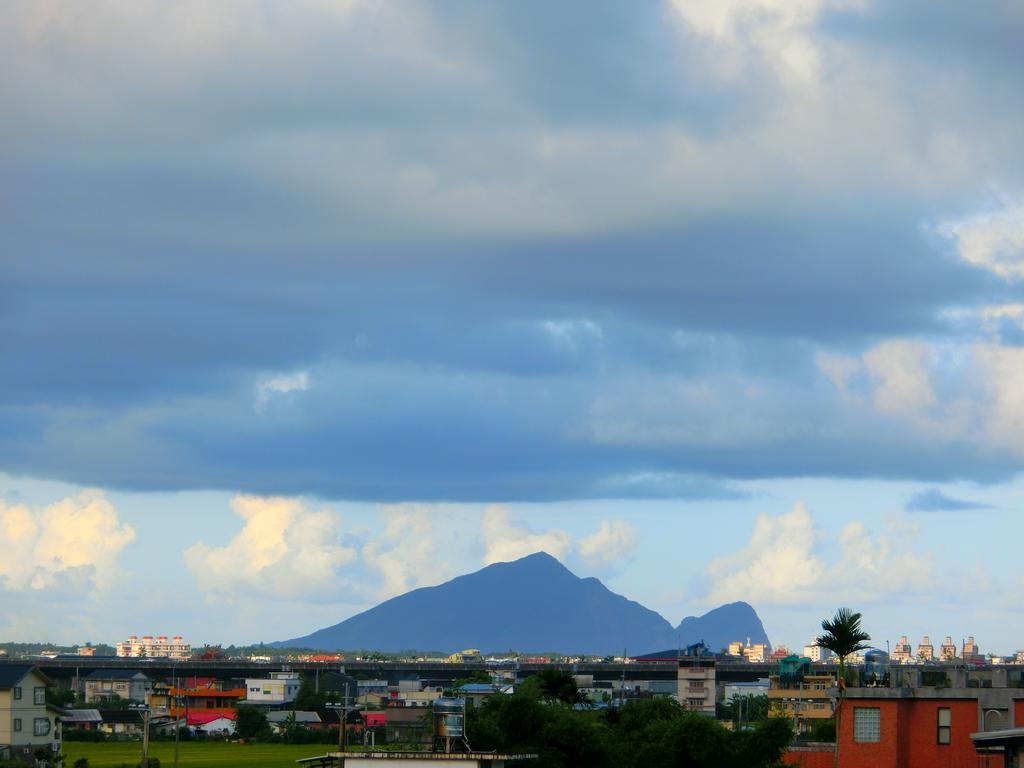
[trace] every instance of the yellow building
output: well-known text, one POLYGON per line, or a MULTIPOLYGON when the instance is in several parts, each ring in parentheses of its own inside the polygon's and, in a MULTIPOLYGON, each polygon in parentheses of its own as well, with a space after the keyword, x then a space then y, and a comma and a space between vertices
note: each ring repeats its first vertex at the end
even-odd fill
POLYGON ((482 656, 480 650, 476 649, 468 649, 454 653, 448 656, 446 660, 449 663, 472 663, 482 661, 482 656))
POLYGON ((810 674, 810 659, 791 656, 781 660, 778 674, 770 675, 768 695, 769 710, 772 715, 792 719, 797 734, 807 732, 810 720, 827 719, 833 717, 833 708, 830 693, 835 684, 833 676, 829 674, 810 674))

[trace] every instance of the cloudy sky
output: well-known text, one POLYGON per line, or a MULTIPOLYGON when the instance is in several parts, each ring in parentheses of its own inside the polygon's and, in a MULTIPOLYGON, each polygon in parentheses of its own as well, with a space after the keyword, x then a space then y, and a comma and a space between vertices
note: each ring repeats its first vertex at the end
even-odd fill
POLYGON ((144 0, 9 0, 0 7, 0 592, 2 639, 112 642, 129 634, 181 633, 194 643, 272 641, 331 624, 387 596, 542 548, 673 621, 736 598, 754 603, 774 641, 802 645, 839 604, 860 609, 875 640, 975 635, 985 652, 1024 648, 1024 630, 1007 615, 1024 597, 1019 551, 1024 457, 1024 128, 1024 6, 1012 0, 661 0, 564 2, 144 0))

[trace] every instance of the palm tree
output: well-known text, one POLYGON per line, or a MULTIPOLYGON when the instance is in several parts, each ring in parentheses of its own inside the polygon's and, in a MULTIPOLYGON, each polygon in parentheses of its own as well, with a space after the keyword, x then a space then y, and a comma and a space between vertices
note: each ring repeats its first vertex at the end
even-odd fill
POLYGON ((570 674, 549 668, 542 671, 537 675, 542 699, 550 701, 558 701, 571 707, 580 704, 587 705, 589 702, 584 693, 579 690, 574 677, 570 674))
POLYGON ((841 730, 840 726, 845 694, 845 661, 847 656, 869 647, 866 643, 871 637, 861 629, 862 615, 849 608, 843 607, 838 609, 832 619, 824 619, 821 624, 824 634, 816 638, 816 645, 832 652, 838 657, 838 700, 836 710, 836 736, 834 756, 834 766, 838 768, 841 730))

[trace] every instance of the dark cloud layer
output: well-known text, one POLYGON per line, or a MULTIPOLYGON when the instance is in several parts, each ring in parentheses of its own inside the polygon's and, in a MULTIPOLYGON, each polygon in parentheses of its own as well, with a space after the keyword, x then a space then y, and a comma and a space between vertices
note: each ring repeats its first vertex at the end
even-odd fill
MULTIPOLYGON (((994 480, 1019 470, 1021 455, 991 436, 1003 402, 945 386, 936 402, 917 369, 873 366, 870 350, 895 338, 957 348, 965 360, 990 331, 977 319, 984 307, 1021 302, 1020 286, 963 262, 941 224, 1002 205, 1021 185, 1018 108, 999 104, 1018 53, 1005 39, 1021 18, 1012 7, 992 6, 1005 26, 966 10, 906 5, 792 15, 766 7, 706 24, 663 2, 528 4, 426 3, 373 9, 314 3, 290 14, 277 7, 142 6, 137 16, 106 6, 8 4, 0 14, 0 97, 19 106, 0 127, 0 462, 8 470, 93 484, 137 488, 220 488, 374 499, 553 499, 610 496, 728 497, 735 479, 806 475, 994 480), (822 356, 859 366, 851 392, 822 356)), ((1019 336, 1020 324, 1007 314, 998 329, 1007 345, 1019 336)))

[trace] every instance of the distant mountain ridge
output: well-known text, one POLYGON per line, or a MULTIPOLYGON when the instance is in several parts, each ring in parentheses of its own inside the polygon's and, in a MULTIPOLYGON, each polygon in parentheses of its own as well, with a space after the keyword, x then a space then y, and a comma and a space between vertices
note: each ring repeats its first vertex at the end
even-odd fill
POLYGON ((676 629, 659 614, 606 588, 596 577, 579 578, 550 554, 539 552, 511 562, 497 563, 433 587, 419 588, 386 601, 333 626, 271 645, 317 648, 322 650, 371 649, 389 653, 408 649, 453 650, 476 647, 486 652, 521 651, 553 651, 569 654, 641 654, 657 648, 675 647, 702 639, 716 651, 733 640, 750 638, 754 642, 768 642, 757 613, 744 602, 720 607, 700 617, 687 617, 676 629))
POLYGON ((737 640, 754 643, 763 643, 770 648, 771 646, 761 620, 752 606, 745 602, 739 601, 718 607, 699 617, 690 616, 683 619, 677 629, 682 646, 702 641, 711 649, 716 651, 727 647, 729 643, 737 640))

